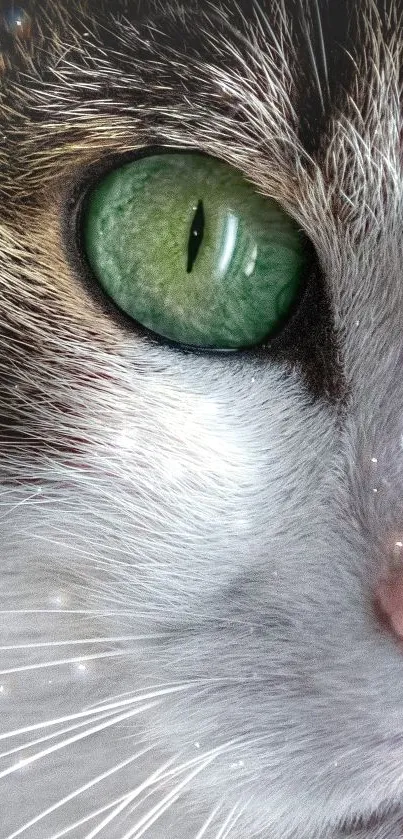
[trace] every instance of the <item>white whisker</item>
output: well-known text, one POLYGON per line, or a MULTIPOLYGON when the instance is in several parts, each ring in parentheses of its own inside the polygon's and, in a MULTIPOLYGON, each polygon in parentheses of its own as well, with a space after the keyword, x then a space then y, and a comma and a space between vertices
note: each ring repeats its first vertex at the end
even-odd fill
POLYGON ((81 740, 85 739, 93 734, 97 733, 117 724, 122 721, 133 717, 159 705, 161 702, 151 702, 143 706, 116 716, 101 723, 91 727, 85 731, 39 752, 27 758, 22 760, 0 773, 0 780, 23 767, 29 766, 45 757, 81 740))
POLYGON ((61 724, 83 718, 90 717, 112 710, 112 711, 128 705, 132 705, 142 701, 162 697, 170 694, 187 690, 192 684, 186 684, 147 692, 139 695, 135 695, 125 700, 104 705, 95 706, 91 706, 87 709, 73 714, 41 722, 0 734, 0 741, 6 739, 39 730, 43 728, 61 724))
MULTIPOLYGON (((42 662, 35 664, 27 665, 4 669, 0 671, 0 676, 8 675, 16 673, 38 670, 53 667, 77 663, 81 663, 83 660, 83 656, 71 658, 62 659, 46 662, 42 662)), ((130 650, 110 651, 98 654, 85 654, 85 661, 96 660, 125 656, 130 654, 130 650)))
POLYGON ((227 836, 229 831, 228 828, 232 829, 232 827, 235 823, 233 819, 234 815, 235 815, 237 810, 238 810, 239 804, 236 804, 231 810, 220 829, 217 833, 215 839, 224 839, 225 836, 227 836))
MULTIPOLYGON (((14 839, 39 822, 88 790, 128 765, 141 757, 148 752, 152 750, 152 747, 148 747, 137 753, 133 756, 103 773, 85 784, 68 795, 36 816, 13 833, 8 836, 7 839, 14 839)), ((113 805, 109 804, 108 808, 113 805)), ((98 815, 98 812, 93 815, 98 815)), ((91 816, 86 817, 91 819, 91 816)))
MULTIPOLYGON (((156 805, 131 828, 121 839, 138 839, 176 802, 193 778, 200 774, 206 767, 212 763, 216 756, 213 754, 199 765, 191 772, 178 784, 156 805)), ((84 838, 87 839, 92 839, 91 835, 84 838)))
POLYGON ((23 644, 0 646, 0 651, 4 651, 17 650, 46 648, 53 647, 91 644, 110 643, 116 643, 130 641, 157 640, 165 636, 161 634, 149 635, 135 635, 119 636, 101 637, 77 639, 78 640, 69 639, 61 641, 43 642, 39 642, 28 644, 23 644))
POLYGON ((92 719, 86 719, 74 725, 59 729, 47 735, 24 743, 6 751, 0 753, 0 759, 5 758, 17 753, 22 752, 26 753, 30 749, 37 746, 64 735, 77 730, 86 726, 93 721, 97 720, 98 722, 103 719, 107 719, 113 717, 115 712, 111 710, 110 712, 98 715, 94 715, 92 719))
POLYGON ((129 610, 118 609, 120 610, 103 610, 64 609, 60 608, 44 609, 22 609, 0 610, 0 615, 19 615, 58 614, 62 615, 69 614, 100 617, 114 615, 121 615, 132 616, 132 612, 129 610))
MULTIPOLYGON (((199 764, 206 754, 203 754, 189 760, 184 763, 174 767, 170 770, 164 771, 168 767, 174 763, 174 757, 168 761, 148 778, 143 784, 134 791, 119 798, 116 803, 118 806, 115 812, 112 814, 101 824, 96 827, 98 833, 125 809, 131 804, 134 798, 138 798, 140 793, 151 787, 150 791, 144 796, 132 807, 130 812, 133 813, 139 806, 143 805, 150 796, 154 795, 157 789, 162 786, 167 779, 176 777, 192 766, 199 764)), ((96 835, 93 830, 92 835, 96 835)))
POLYGON ((126 798, 126 794, 125 794, 103 806, 103 807, 91 812, 78 821, 75 822, 57 833, 50 836, 49 839, 60 839, 80 827, 81 827, 90 821, 110 810, 117 805, 124 799, 126 798))
POLYGON ((195 837, 195 839, 201 839, 205 836, 206 832, 223 805, 222 800, 213 810, 207 818, 195 837))
MULTIPOLYGON (((141 831, 136 835, 137 839, 181 796, 182 790, 187 783, 208 765, 232 743, 227 743, 191 759, 170 769, 175 759, 174 757, 160 767, 140 785, 119 802, 115 810, 107 816, 103 822, 86 835, 85 839, 93 839, 125 809, 138 798, 140 794, 152 786, 154 791, 155 785, 160 786, 160 782, 183 773, 190 767, 195 766, 195 770, 191 773, 144 816, 136 824, 122 839, 128 839, 134 835, 133 831, 141 831)), ((143 803, 151 793, 149 793, 138 803, 143 803)), ((140 805, 136 804, 135 809, 140 805)))
POLYGON ((146 698, 153 698, 157 695, 167 695, 171 693, 180 692, 188 689, 194 685, 194 681, 189 681, 187 682, 159 682, 155 684, 151 684, 147 686, 147 695, 142 694, 143 688, 135 690, 126 691, 119 694, 111 694, 99 701, 86 706, 86 709, 91 709, 95 710, 100 706, 102 706, 101 711, 104 707, 103 703, 107 702, 126 701, 127 696, 134 701, 139 701, 137 694, 139 694, 146 698))
POLYGON ((247 808, 250 802, 251 798, 239 809, 239 802, 233 807, 224 823, 214 839, 226 839, 247 808))
POLYGON ((150 786, 151 786, 163 776, 164 770, 173 764, 175 758, 172 758, 160 767, 140 785, 134 790, 124 797, 125 798, 104 820, 85 837, 85 839, 93 839, 125 809, 145 790, 150 786))

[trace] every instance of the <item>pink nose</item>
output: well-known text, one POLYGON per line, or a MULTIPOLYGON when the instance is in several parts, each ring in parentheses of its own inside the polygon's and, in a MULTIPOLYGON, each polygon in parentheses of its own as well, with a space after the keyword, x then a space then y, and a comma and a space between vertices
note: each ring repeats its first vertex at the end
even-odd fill
POLYGON ((403 639, 403 571, 393 573, 392 577, 387 580, 381 580, 378 584, 375 593, 375 607, 381 619, 394 633, 398 639, 403 639))

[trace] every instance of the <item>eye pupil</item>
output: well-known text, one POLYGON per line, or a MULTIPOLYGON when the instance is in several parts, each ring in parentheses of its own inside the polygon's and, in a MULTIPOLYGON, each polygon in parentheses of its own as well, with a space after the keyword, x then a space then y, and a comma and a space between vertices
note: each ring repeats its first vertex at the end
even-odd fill
POLYGON ((204 234, 205 220, 203 201, 200 199, 198 202, 194 217, 192 222, 189 236, 188 247, 187 273, 191 273, 202 243, 204 234))

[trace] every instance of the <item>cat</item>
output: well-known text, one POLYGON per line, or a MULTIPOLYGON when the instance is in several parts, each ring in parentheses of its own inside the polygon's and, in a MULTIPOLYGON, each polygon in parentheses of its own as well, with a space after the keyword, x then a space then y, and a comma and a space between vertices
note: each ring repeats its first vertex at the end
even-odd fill
MULTIPOLYGON (((224 0, 219 3, 131 0, 32 0, 19 9, 13 2, 1 4, 0 195, 1 364, 0 767, 0 839, 140 839, 259 839, 399 839, 403 829, 403 685, 401 552, 403 548, 403 316, 402 27, 398 2, 323 0, 224 0), (262 205, 271 202, 304 239, 307 256, 300 291, 272 337, 239 351, 182 344, 129 316, 102 290, 83 250, 82 226, 89 195, 116 170, 161 155, 176 155, 184 172, 192 153, 241 177, 262 205)), ((191 231, 204 236, 201 198, 191 231)), ((198 254, 188 256, 189 278, 198 254)))

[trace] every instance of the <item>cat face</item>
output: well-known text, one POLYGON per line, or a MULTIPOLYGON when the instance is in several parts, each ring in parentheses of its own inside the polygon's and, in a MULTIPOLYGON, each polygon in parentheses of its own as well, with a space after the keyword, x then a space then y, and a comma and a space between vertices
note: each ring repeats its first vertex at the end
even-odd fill
MULTIPOLYGON (((0 130, 1 434, 1 560, 0 773, 3 836, 127 839, 174 837, 355 837, 394 839, 400 836, 403 756, 403 654, 374 603, 377 586, 399 572, 403 538, 402 299, 401 33, 397 3, 384 10, 369 4, 312 3, 298 9, 290 2, 210 6, 121 2, 117 4, 65 1, 2 11, 0 130), (305 238, 310 253, 297 303, 271 339, 238 352, 208 351, 165 339, 123 313, 100 287, 83 250, 81 231, 84 201, 96 184, 123 165, 157 153, 185 157, 191 150, 233 168, 267 201, 274 200, 305 238)), ((214 200, 214 185, 202 201, 214 200)))

